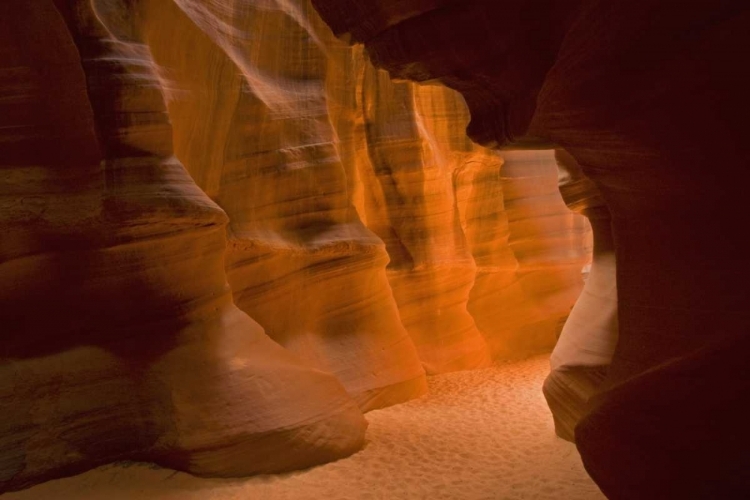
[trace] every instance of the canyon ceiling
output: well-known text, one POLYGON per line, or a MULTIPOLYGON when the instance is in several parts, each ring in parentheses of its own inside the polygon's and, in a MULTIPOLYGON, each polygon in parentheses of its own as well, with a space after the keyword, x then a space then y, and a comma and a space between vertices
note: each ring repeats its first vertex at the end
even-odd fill
POLYGON ((436 0, 7 0, 0 3, 0 314, 4 333, 0 355, 0 493, 120 460, 143 460, 205 476, 231 477, 299 469, 350 455, 364 446, 367 411, 414 399, 427 391, 426 375, 469 369, 552 350, 551 372, 543 388, 559 436, 576 441, 589 474, 611 499, 746 498, 750 493, 749 372, 744 364, 750 345, 750 259, 747 255, 744 195, 750 162, 747 119, 750 114, 750 6, 735 0, 696 0, 686 4, 663 0, 522 0, 504 2, 436 0))

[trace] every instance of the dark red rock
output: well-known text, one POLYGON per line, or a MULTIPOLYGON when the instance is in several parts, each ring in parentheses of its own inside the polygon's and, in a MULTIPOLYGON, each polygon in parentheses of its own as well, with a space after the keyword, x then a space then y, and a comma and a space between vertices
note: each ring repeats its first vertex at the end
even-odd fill
POLYGON ((576 438, 588 470, 611 498, 748 498, 750 491, 744 470, 750 467, 749 436, 750 407, 743 400, 748 381, 740 361, 746 354, 750 323, 749 307, 750 261, 747 257, 744 191, 750 180, 750 142, 746 138, 750 113, 750 72, 745 51, 750 45, 750 5, 736 0, 677 2, 669 0, 621 0, 470 2, 429 6, 417 1, 400 2, 398 6, 383 2, 373 25, 342 16, 354 0, 313 0, 334 30, 364 42, 374 61, 397 77, 423 81, 436 79, 462 92, 473 114, 468 135, 480 142, 506 148, 551 143, 566 149, 598 187, 611 214, 616 256, 620 339, 595 409, 583 422, 576 438))

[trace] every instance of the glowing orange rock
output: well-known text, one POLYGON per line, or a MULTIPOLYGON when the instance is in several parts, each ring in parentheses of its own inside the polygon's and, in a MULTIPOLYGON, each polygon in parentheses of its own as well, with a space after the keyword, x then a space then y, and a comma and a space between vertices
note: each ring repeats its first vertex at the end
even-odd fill
MULTIPOLYGON (((750 496, 750 484, 746 473, 750 409, 741 398, 750 384, 741 367, 750 337, 750 309, 746 308, 750 275, 744 226, 727 214, 744 214, 750 144, 745 138, 750 107, 750 76, 739 48, 750 46, 750 11, 745 3, 729 0, 678 3, 665 0, 645 0, 641 2, 584 0, 571 2, 552 0, 498 2, 437 0, 376 1, 312 0, 335 34, 364 44, 374 63, 396 78, 442 83, 463 93, 473 118, 466 132, 480 144, 504 148, 563 147, 599 189, 610 213, 617 265, 618 340, 602 391, 590 401, 589 411, 576 427, 576 440, 587 468, 607 496, 620 499, 665 498, 744 498, 750 496)), ((599 343, 591 350, 604 353, 599 343)))
POLYGON ((588 258, 587 239, 589 232, 584 220, 566 209, 557 190, 557 171, 552 154, 520 153, 504 158, 497 153, 470 143, 463 132, 469 117, 460 95, 442 87, 420 87, 406 82, 392 83, 384 73, 359 60, 360 52, 354 49, 338 63, 354 75, 348 85, 354 86, 348 97, 335 94, 337 115, 346 117, 335 122, 341 138, 342 157, 359 182, 355 186, 362 198, 357 207, 365 223, 385 241, 391 261, 387 271, 404 324, 414 340, 428 373, 483 366, 491 355, 503 358, 518 357, 550 349, 582 286, 581 269, 588 258), (536 169, 530 177, 526 167, 536 169), (514 218, 509 226, 508 213, 514 218), (503 198, 509 199, 510 211, 503 198))
POLYGON ((335 374, 364 411, 407 400, 426 392, 424 373, 411 340, 402 326, 385 271, 388 258, 384 243, 362 224, 353 205, 346 174, 338 154, 326 104, 327 55, 325 43, 338 44, 306 5, 273 7, 246 2, 241 10, 217 3, 183 0, 174 5, 168 2, 146 2, 144 35, 159 65, 174 130, 176 153, 196 181, 229 215, 226 271, 237 305, 260 323, 272 338, 318 369, 335 374), (194 48, 190 58, 174 48, 183 44, 194 48), (253 33, 272 32, 274 37, 257 38, 253 33))
MULTIPOLYGON (((143 459, 199 474, 232 476, 304 467, 350 454, 362 445, 366 424, 359 410, 333 376, 312 369, 267 338, 260 326, 234 306, 224 272, 225 214, 193 182, 172 154, 171 129, 147 47, 111 39, 87 3, 12 1, 0 5, 0 64, 4 87, 15 97, 3 103, 2 124, 14 130, 0 145, 4 176, 1 215, 4 230, 0 271, 0 310, 4 331, 0 370, 0 400, 4 413, 0 426, 0 490, 16 489, 38 481, 122 459, 143 459)), ((123 26, 106 24, 115 31, 123 26)))
POLYGON ((587 231, 583 219, 566 212, 555 187, 556 173, 550 154, 501 155, 470 143, 463 133, 468 117, 463 99, 453 91, 392 82, 369 63, 362 52, 335 39, 306 1, 90 0, 11 0, 0 3, 0 85, 11 97, 0 101, 1 219, 4 231, 0 245, 0 316, 9 334, 0 353, 0 402, 7 413, 0 421, 0 489, 12 489, 120 459, 148 460, 201 475, 235 476, 305 467, 351 454, 363 444, 366 423, 361 412, 414 398, 426 390, 425 373, 486 366, 491 356, 514 357, 549 348, 581 285, 587 231))

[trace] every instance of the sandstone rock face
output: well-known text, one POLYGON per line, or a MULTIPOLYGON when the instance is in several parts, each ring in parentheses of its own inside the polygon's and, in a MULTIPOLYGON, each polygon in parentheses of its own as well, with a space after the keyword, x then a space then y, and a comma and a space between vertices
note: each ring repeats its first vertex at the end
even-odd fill
MULTIPOLYGON (((747 387, 747 378, 737 364, 746 345, 750 328, 746 286, 750 279, 750 261, 745 257, 744 231, 726 215, 744 213, 743 188, 747 183, 750 147, 744 137, 750 104, 747 89, 750 79, 739 48, 750 45, 750 7, 740 2, 702 0, 683 5, 665 0, 645 0, 636 7, 624 0, 563 2, 554 0, 500 2, 429 0, 358 2, 351 0, 316 0, 312 1, 336 33, 364 43, 374 62, 396 77, 420 81, 439 80, 462 93, 473 115, 467 133, 479 143, 509 148, 558 145, 568 151, 600 191, 610 213, 617 266, 617 306, 619 337, 603 386, 575 431, 586 467, 610 499, 749 497, 750 487, 746 472, 750 432, 744 423, 750 418, 750 408, 738 397, 747 387)), ((579 356, 581 362, 606 362, 606 350, 598 339, 593 358, 579 356)), ((581 330, 582 338, 599 338, 581 330)))
POLYGON ((589 399, 598 392, 606 375, 614 353, 618 338, 616 272, 610 213, 597 187, 583 172, 581 167, 571 155, 562 149, 554 152, 560 170, 559 189, 570 210, 586 215, 592 225, 594 245, 593 259, 587 281, 581 294, 565 324, 551 357, 551 372, 544 384, 544 394, 552 411, 558 436, 573 441, 575 426, 586 412, 589 399))
MULTIPOLYGON (((3 136, 2 258, 0 300, 4 332, 0 371, 0 398, 5 416, 0 420, 0 490, 5 491, 119 459, 144 459, 197 474, 231 476, 304 467, 353 453, 362 445, 366 423, 357 407, 334 376, 314 370, 270 340, 259 325, 234 306, 224 270, 226 214, 196 186, 172 153, 171 129, 148 47, 111 38, 89 3, 11 1, 0 6, 2 87, 12 93, 2 104, 3 136)), ((116 33, 128 27, 116 24, 106 26, 116 33)))
POLYGON ((551 153, 520 152, 501 157, 497 152, 472 144, 463 133, 469 118, 461 95, 444 87, 418 86, 408 82, 394 82, 361 58, 361 49, 353 48, 339 56, 351 81, 348 93, 339 86, 331 92, 344 161, 357 183, 361 197, 356 206, 364 223, 385 241, 390 259, 388 275, 403 322, 414 341, 428 373, 484 366, 490 357, 509 358, 550 350, 581 288, 581 269, 590 256, 587 239, 591 233, 584 219, 567 211, 557 189, 557 169, 551 153))
POLYGON ((500 335, 496 337, 498 348, 507 353, 522 352, 553 347, 563 325, 580 292, 582 266, 587 262, 591 246, 590 231, 584 218, 568 211, 557 189, 558 175, 553 153, 540 151, 509 151, 502 153, 505 161, 501 171, 501 180, 510 233, 509 245, 519 264, 514 276, 495 304, 485 304, 485 310, 494 312, 491 322, 500 335), (506 329, 512 334, 503 334, 506 329))
POLYGON ((0 492, 121 459, 146 460, 201 475, 237 476, 305 467, 351 454, 363 445, 366 422, 361 412, 414 398, 426 392, 425 374, 486 366, 493 357, 518 357, 550 349, 582 286, 581 269, 588 259, 589 231, 584 218, 568 212, 556 189, 557 173, 552 153, 522 152, 505 155, 471 143, 463 133, 469 118, 463 98, 452 90, 393 81, 370 64, 360 47, 350 47, 335 38, 307 1, 91 0, 9 0, 0 4, 0 86, 7 98, 0 99, 0 222, 0 318, 7 332, 0 359, 0 492))
POLYGON ((418 106, 418 94, 411 83, 392 83, 387 74, 368 65, 363 76, 363 118, 366 135, 367 157, 358 167, 365 190, 364 212, 367 223, 385 242, 391 259, 388 268, 388 275, 403 323, 413 339, 428 373, 483 366, 489 362, 488 348, 466 306, 473 283, 476 267, 461 228, 453 185, 453 166, 433 144, 433 137, 418 106))
POLYGON ((410 399, 425 392, 424 372, 410 338, 401 323, 385 271, 388 256, 383 242, 363 225, 354 209, 344 169, 336 150, 334 131, 328 117, 325 89, 327 70, 325 37, 332 37, 310 19, 309 4, 296 5, 298 17, 280 5, 244 2, 241 10, 194 0, 175 2, 150 1, 145 12, 145 36, 161 71, 176 139, 175 152, 198 183, 229 215, 226 273, 238 306, 258 321, 272 338, 317 368, 335 374, 365 410, 410 399), (196 48, 190 58, 173 48, 175 43, 196 48), (273 36, 257 37, 265 31, 273 36))

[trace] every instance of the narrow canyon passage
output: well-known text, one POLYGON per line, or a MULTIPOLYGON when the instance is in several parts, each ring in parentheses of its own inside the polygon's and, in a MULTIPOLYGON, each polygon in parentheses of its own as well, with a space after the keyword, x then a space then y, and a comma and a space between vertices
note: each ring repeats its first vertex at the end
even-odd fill
MULTIPOLYGON (((391 81, 387 73, 372 66, 362 49, 338 41, 307 1, 114 0, 0 1, 0 87, 10 98, 0 98, 0 218, 0 326, 9 333, 0 350, 0 494, 115 463, 146 462, 204 477, 243 477, 304 469, 351 456, 365 445, 368 412, 414 400, 428 392, 426 376, 487 367, 497 360, 519 359, 550 351, 583 285, 582 269, 590 259, 590 229, 584 218, 568 209, 558 190, 558 169, 552 151, 500 152, 474 145, 464 133, 470 118, 463 98, 451 89, 391 81), (60 82, 61 95, 49 92, 49 80, 60 82)), ((464 445, 494 443, 487 458, 503 449, 509 417, 500 398, 492 411, 466 400, 486 418, 472 425, 473 412, 420 415, 423 402, 382 416, 429 423, 452 432, 435 433, 420 423, 404 440, 370 433, 370 443, 408 443, 417 434, 447 436, 444 450, 403 450, 399 456, 420 460, 463 449, 459 462, 471 464, 478 455, 464 445), (483 432, 472 442, 460 426, 483 432)), ((527 457, 523 453, 500 457, 507 471, 485 462, 486 488, 493 488, 527 457)), ((383 448, 374 445, 351 462, 356 477, 375 469, 362 459, 395 465, 383 448)), ((408 498, 410 483, 440 484, 428 475, 411 474, 398 484, 408 498)), ((454 460, 430 468, 439 479, 454 460)), ((542 402, 540 377, 533 395, 542 402)), ((540 424, 550 413, 533 411, 540 424)))
POLYGON ((33 499, 503 499, 526 498, 638 500, 750 499, 749 373, 746 366, 750 327, 745 192, 750 182, 750 142, 746 140, 750 101, 746 48, 750 46, 750 3, 733 0, 572 0, 0 0, 0 496, 33 499))
POLYGON ((596 500, 605 498, 585 472, 573 444, 555 437, 552 420, 541 392, 541 385, 549 370, 549 356, 541 355, 527 360, 498 364, 479 370, 456 372, 428 377, 429 394, 416 400, 368 413, 367 442, 363 450, 347 458, 300 472, 240 479, 204 479, 144 464, 121 463, 99 468, 78 476, 48 482, 27 490, 6 495, 7 500, 128 500, 137 499, 162 500, 372 500, 429 499, 494 500, 547 499, 596 500))

